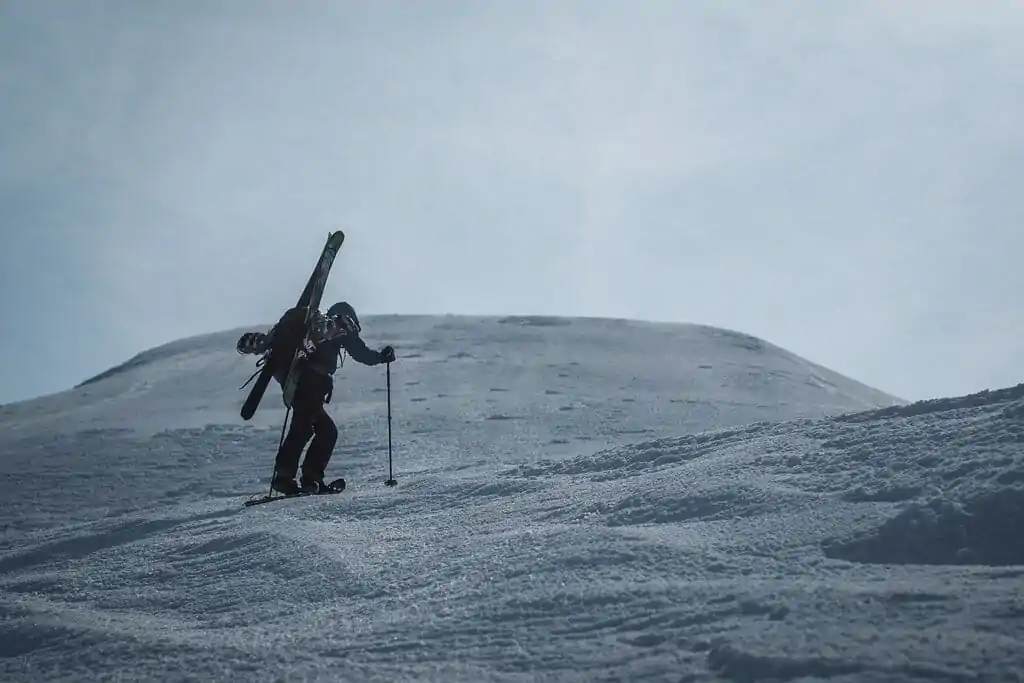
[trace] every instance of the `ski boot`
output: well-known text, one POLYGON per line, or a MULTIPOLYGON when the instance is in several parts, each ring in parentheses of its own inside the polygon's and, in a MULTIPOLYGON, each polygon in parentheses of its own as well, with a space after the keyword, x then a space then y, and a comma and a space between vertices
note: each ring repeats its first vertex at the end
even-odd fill
POLYGON ((277 476, 272 482, 271 486, 273 490, 284 495, 294 495, 304 491, 296 482, 294 478, 285 476, 277 476))
POLYGON ((344 479, 339 479, 329 484, 324 481, 322 476, 307 475, 303 474, 300 480, 300 488, 304 493, 315 494, 324 494, 339 493, 344 490, 344 479))

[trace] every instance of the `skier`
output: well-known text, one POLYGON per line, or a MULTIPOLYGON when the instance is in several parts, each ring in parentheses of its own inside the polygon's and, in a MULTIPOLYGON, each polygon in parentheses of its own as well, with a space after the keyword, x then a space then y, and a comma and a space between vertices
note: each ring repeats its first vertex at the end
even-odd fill
MULTIPOLYGON (((282 494, 330 492, 330 486, 324 482, 324 474, 337 439, 337 427, 325 408, 333 392, 333 376, 339 366, 339 357, 344 350, 358 362, 368 366, 395 361, 394 347, 386 346, 379 351, 371 350, 360 337, 361 327, 355 310, 348 302, 338 302, 331 306, 325 315, 315 312, 312 322, 311 346, 298 366, 299 378, 292 404, 292 422, 277 454, 275 472, 271 487, 282 494), (295 481, 301 453, 308 441, 309 445, 303 464, 299 484, 295 481)), ((282 362, 273 358, 273 342, 275 338, 301 339, 304 331, 305 307, 290 308, 267 333, 247 332, 239 338, 235 349, 244 354, 261 354, 272 351, 266 362, 277 363, 273 369, 274 377, 283 388, 287 378, 290 358, 282 362)))

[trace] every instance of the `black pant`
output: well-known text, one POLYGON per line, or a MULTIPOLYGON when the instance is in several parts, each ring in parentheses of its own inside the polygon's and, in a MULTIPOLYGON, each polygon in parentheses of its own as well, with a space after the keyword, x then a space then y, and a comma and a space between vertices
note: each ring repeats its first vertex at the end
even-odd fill
POLYGON ((333 381, 331 377, 308 372, 301 377, 293 399, 291 425, 276 458, 277 477, 296 477, 301 452, 309 441, 309 447, 302 465, 303 478, 322 480, 338 436, 336 425, 325 409, 325 401, 332 388, 333 381))

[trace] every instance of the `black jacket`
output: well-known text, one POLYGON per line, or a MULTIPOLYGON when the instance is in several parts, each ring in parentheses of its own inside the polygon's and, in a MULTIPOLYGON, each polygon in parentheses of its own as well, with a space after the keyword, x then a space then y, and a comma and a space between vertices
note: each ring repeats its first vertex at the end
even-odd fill
POLYGON ((319 374, 334 375, 339 365, 339 356, 344 351, 359 363, 370 366, 380 364, 382 360, 380 352, 369 348, 357 333, 351 332, 321 339, 315 342, 315 349, 305 361, 306 368, 319 374))

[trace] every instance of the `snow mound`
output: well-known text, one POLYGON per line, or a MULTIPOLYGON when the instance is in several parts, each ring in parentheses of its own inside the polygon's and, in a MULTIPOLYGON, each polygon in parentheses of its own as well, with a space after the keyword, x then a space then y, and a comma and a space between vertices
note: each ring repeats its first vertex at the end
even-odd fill
MULTIPOLYGON (((1024 527, 1024 487, 1011 487, 987 491, 961 500, 939 498, 913 503, 864 538, 826 545, 825 552, 829 557, 859 562, 885 564, 949 564, 1024 565, 1024 545, 1019 538, 1024 527)), ((1016 473, 1024 481, 1024 472, 1016 473)))
MULTIPOLYGON (((462 420, 464 432, 447 444, 452 451, 474 444, 497 444, 501 451, 490 456, 508 460, 529 451, 568 455, 589 452, 595 439, 602 445, 629 443, 637 438, 678 435, 766 420, 833 415, 900 404, 901 400, 833 372, 759 339, 714 327, 592 318, 366 315, 363 336, 372 347, 396 346, 394 399, 407 423, 422 429, 440 415, 462 420)), ((79 429, 125 427, 150 435, 167 429, 241 423, 238 414, 246 392, 238 389, 255 369, 255 358, 235 353, 236 339, 247 330, 266 330, 270 325, 254 325, 172 342, 141 353, 63 393, 0 407, 0 420, 16 430, 46 429, 73 433, 79 429)), ((350 420, 380 412, 384 384, 381 372, 349 362, 341 372, 334 403, 350 420)), ((279 387, 272 385, 251 424, 265 429, 280 423, 284 416, 279 387)))
POLYGON ((986 391, 962 397, 929 401, 897 408, 838 417, 834 421, 864 425, 867 429, 843 430, 824 443, 830 448, 836 448, 883 476, 863 477, 861 483, 842 494, 852 502, 906 502, 899 512, 876 529, 858 537, 825 544, 827 556, 858 562, 886 564, 978 564, 998 566, 1024 564, 1024 544, 1019 543, 1019 532, 1024 523, 1024 384, 997 391, 986 391), (892 429, 881 426, 884 420, 910 420, 923 428, 908 431, 905 423, 892 429))
POLYGON ((135 370, 141 370, 160 363, 180 367, 173 361, 193 355, 204 355, 219 344, 222 340, 222 333, 212 333, 173 341, 142 352, 123 363, 108 369, 79 383, 76 388, 84 387, 135 370))
POLYGON ((1024 383, 1014 386, 994 391, 986 390, 960 397, 945 397, 918 401, 910 404, 895 405, 876 410, 864 411, 838 418, 850 422, 864 422, 892 418, 942 413, 964 408, 981 407, 988 405, 1007 403, 1008 417, 1024 417, 1024 404, 1019 403, 1019 399, 1024 398, 1024 383))
MULTIPOLYGON (((586 483, 601 495, 572 498, 549 513, 548 518, 569 521, 596 521, 609 526, 723 521, 805 514, 824 508, 849 510, 850 514, 880 520, 852 538, 827 538, 822 544, 826 557, 866 563, 1011 565, 1024 564, 1024 546, 1015 540, 1024 524, 1024 426, 1020 417, 1024 403, 1024 386, 906 407, 898 411, 874 411, 823 419, 751 424, 744 427, 634 443, 564 460, 542 460, 517 467, 516 475, 531 480, 558 478, 568 485, 586 483)), ((806 524, 810 518, 793 521, 806 524)))
MULTIPOLYGON (((864 640, 875 643, 873 657, 861 648, 834 647, 833 643, 840 638, 849 638, 854 634, 829 631, 820 634, 808 633, 783 626, 772 640, 766 643, 736 645, 724 637, 715 641, 708 655, 708 668, 729 680, 744 683, 794 681, 828 681, 832 683, 881 683, 895 681, 906 683, 926 683, 934 681, 977 680, 972 669, 951 663, 932 665, 915 661, 918 657, 908 658, 883 646, 881 633, 877 630, 864 634, 864 640), (784 643, 787 636, 802 641, 799 646, 784 643), (809 649, 817 649, 821 654, 804 654, 809 649)), ((997 661, 992 667, 1009 677, 995 680, 1016 680, 1012 669, 997 661)), ((919 645, 919 652, 927 651, 930 645, 926 640, 919 645)), ((959 653, 968 657, 970 651, 960 644, 959 653)), ((959 646, 954 640, 945 646, 959 646)))

